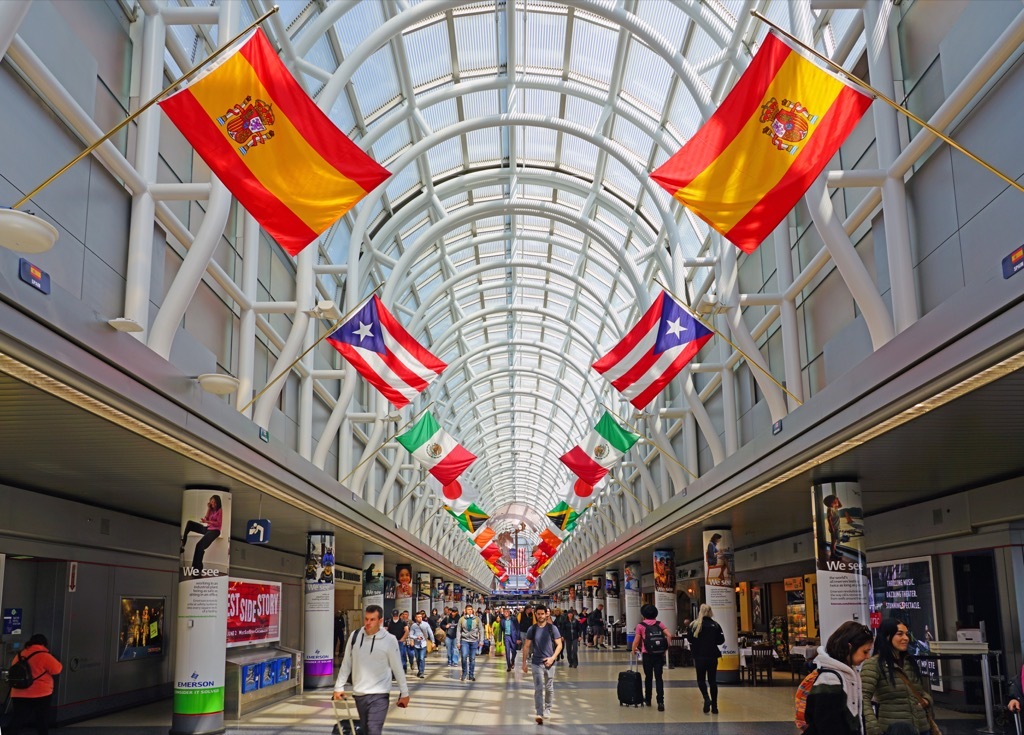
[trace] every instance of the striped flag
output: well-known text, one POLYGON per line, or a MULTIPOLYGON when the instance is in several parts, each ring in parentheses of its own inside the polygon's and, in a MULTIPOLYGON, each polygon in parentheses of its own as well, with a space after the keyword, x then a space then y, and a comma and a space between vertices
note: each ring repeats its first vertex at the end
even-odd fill
POLYGON ((532 564, 532 558, 527 552, 525 548, 514 548, 509 551, 509 562, 506 567, 509 573, 513 575, 525 575, 532 564))
POLYGON ((185 86, 159 103, 161 108, 215 174, 270 235, 291 255, 296 254, 391 175, 341 132, 302 89, 275 52, 261 28, 231 51, 227 51, 185 86))
POLYGON ((687 312, 669 295, 663 291, 640 320, 610 352, 593 364, 593 368, 607 380, 637 408, 642 410, 654 399, 713 336, 712 332, 687 312))
POLYGON ((704 126, 685 145, 650 176, 670 194, 742 250, 752 253, 785 217, 838 150, 873 100, 848 82, 818 66, 814 59, 771 32, 729 95, 704 126))
POLYGON ((606 411, 583 444, 576 446, 559 459, 579 477, 591 485, 596 485, 622 458, 640 437, 622 428, 607 411, 606 411))
POLYGON ((385 307, 375 293, 353 316, 326 338, 355 368, 360 374, 398 408, 404 407, 448 366, 420 345, 385 307))
POLYGON ((449 485, 477 458, 442 429, 431 413, 426 412, 408 432, 394 438, 443 485, 449 485))

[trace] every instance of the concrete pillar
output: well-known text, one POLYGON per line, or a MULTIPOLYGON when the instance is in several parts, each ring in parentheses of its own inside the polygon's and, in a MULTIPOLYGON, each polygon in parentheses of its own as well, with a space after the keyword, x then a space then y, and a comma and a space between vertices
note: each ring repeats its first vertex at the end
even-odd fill
POLYGON ((309 532, 307 536, 307 551, 304 593, 304 688, 310 689, 334 686, 333 658, 333 622, 335 538, 333 533, 309 532))

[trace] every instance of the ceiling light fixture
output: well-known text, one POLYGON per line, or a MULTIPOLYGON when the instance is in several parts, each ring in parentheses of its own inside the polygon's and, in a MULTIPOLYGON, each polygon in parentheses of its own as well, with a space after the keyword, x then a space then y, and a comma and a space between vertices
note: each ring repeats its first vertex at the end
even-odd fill
POLYGON ((8 208, 0 208, 0 246, 14 251, 26 253, 41 253, 52 249, 58 237, 58 232, 55 227, 42 219, 32 214, 8 208))
POLYGON ((214 395, 223 396, 230 395, 238 390, 240 383, 239 379, 233 376, 217 373, 200 374, 195 378, 203 390, 214 395))

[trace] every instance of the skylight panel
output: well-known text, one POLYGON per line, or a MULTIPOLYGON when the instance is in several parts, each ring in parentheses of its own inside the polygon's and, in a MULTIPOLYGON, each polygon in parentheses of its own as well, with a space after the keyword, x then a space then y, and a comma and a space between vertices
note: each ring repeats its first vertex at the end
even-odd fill
MULTIPOLYGON (((335 55, 333 48, 328 39, 324 34, 317 38, 304 58, 308 62, 321 69, 332 74, 336 70, 340 60, 335 55)), ((323 84, 323 80, 317 80, 314 86, 308 87, 307 91, 314 92, 323 84)))
POLYGON ((496 70, 497 64, 497 32, 494 11, 484 13, 456 15, 454 19, 455 37, 459 69, 461 73, 496 70))
MULTIPOLYGON (((586 80, 596 82, 599 86, 607 88, 610 84, 614 58, 618 41, 618 31, 583 20, 577 16, 573 25, 572 44, 569 65, 570 73, 586 80)), ((648 3, 659 7, 662 3, 648 3)))
POLYGON ((566 119, 567 119, 588 129, 595 129, 598 125, 604 111, 604 107, 588 100, 573 96, 568 96, 566 100, 566 119))
POLYGON ((442 141, 430 148, 426 155, 432 176, 436 178, 457 168, 462 166, 462 152, 458 137, 442 141))
POLYGON ((623 81, 623 92, 631 97, 651 115, 660 116, 674 73, 663 58, 643 43, 633 39, 630 44, 623 81))
MULTIPOLYGON (((680 86, 674 97, 669 115, 669 119, 682 138, 679 144, 683 144, 695 134, 704 121, 697 103, 685 87, 680 86)), ((667 159, 667 154, 660 150, 658 156, 664 155, 667 159)))
POLYGON ((502 157, 500 129, 496 127, 491 127, 467 133, 465 137, 467 143, 468 163, 472 165, 478 165, 496 162, 500 161, 502 157))
POLYGON ((590 142, 568 135, 563 137, 562 160, 562 167, 589 175, 593 174, 594 162, 599 158, 600 150, 590 142))
POLYGON ((457 123, 458 121, 458 112, 456 103, 454 99, 449 99, 422 109, 422 114, 427 123, 433 131, 441 131, 457 123))
POLYGON ((334 25, 343 54, 347 59, 371 31, 383 25, 386 20, 383 13, 384 7, 383 3, 368 2, 356 4, 337 21, 334 25))
POLYGON ((528 127, 517 127, 514 132, 521 142, 519 149, 519 156, 528 163, 540 163, 549 165, 553 163, 555 155, 557 139, 557 132, 548 128, 528 127))
POLYGON ((409 64, 412 86, 417 88, 442 78, 452 77, 450 48, 446 24, 442 18, 436 22, 421 27, 403 36, 406 54, 409 64))
POLYGON ((352 83, 364 118, 368 118, 400 95, 400 88, 395 63, 390 45, 384 45, 361 65, 352 76, 352 83))
POLYGON ((553 13, 532 11, 525 13, 517 13, 517 42, 519 46, 519 57, 529 70, 550 73, 560 73, 563 65, 563 51, 566 41, 566 17, 564 12, 553 13))
POLYGON ((604 184, 611 187, 631 201, 635 200, 641 191, 641 184, 636 175, 616 159, 609 157, 605 169, 604 184))
POLYGON ((390 162, 403 150, 412 145, 412 140, 408 122, 402 122, 396 125, 391 126, 377 138, 372 147, 373 153, 377 160, 383 162, 390 162))
POLYGON ((344 132, 351 138, 358 141, 360 134, 356 129, 356 120, 347 95, 341 94, 337 98, 332 106, 328 116, 342 132, 344 132))
MULTIPOLYGON (((650 133, 640 128, 621 116, 616 116, 613 123, 611 137, 628 151, 632 153, 641 167, 645 166, 653 143, 650 133)), ((651 119, 652 127, 658 123, 651 119)))

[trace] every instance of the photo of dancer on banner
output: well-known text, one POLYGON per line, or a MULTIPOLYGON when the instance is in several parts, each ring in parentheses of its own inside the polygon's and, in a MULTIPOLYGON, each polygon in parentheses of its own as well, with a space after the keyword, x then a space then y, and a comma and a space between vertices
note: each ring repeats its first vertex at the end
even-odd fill
POLYGON ((229 566, 230 494, 217 492, 203 493, 187 491, 184 497, 185 506, 181 528, 180 561, 180 580, 204 577, 214 577, 227 575, 229 566))

